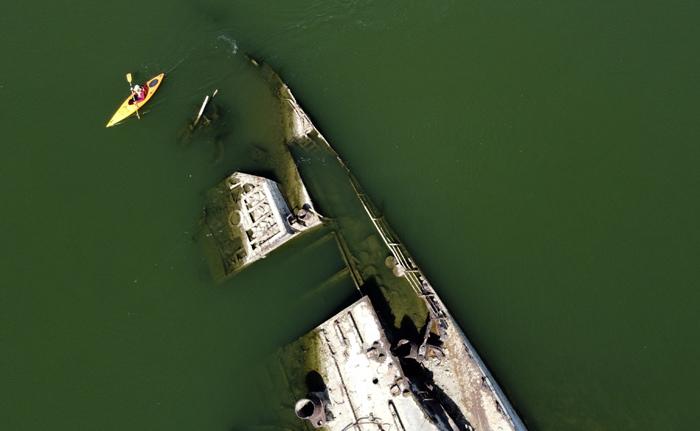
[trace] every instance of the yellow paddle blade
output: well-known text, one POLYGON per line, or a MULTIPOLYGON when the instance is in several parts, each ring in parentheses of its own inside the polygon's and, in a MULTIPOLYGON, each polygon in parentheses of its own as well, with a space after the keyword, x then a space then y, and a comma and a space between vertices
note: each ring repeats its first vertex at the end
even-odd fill
POLYGON ((127 73, 126 75, 126 79, 129 84, 133 83, 132 82, 132 75, 131 73, 127 73))

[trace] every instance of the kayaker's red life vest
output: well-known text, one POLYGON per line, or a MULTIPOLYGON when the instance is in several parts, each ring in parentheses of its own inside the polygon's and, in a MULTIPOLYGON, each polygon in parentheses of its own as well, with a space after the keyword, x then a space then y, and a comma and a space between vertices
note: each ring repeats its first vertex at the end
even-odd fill
POLYGON ((142 96, 143 97, 138 97, 134 92, 133 96, 136 96, 130 99, 128 103, 129 105, 133 105, 135 102, 139 102, 145 99, 148 93, 148 86, 145 85, 141 87, 143 91, 142 96))

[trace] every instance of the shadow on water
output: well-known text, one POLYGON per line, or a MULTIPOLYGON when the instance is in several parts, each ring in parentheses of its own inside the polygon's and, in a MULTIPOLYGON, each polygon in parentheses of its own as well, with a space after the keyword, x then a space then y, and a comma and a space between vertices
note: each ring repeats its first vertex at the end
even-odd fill
POLYGON ((340 270, 344 264, 333 241, 328 239, 327 232, 320 230, 285 244, 263 259, 220 283, 217 288, 229 290, 241 300, 257 310, 255 321, 250 321, 250 329, 257 335, 251 342, 266 346, 264 350, 269 352, 294 340, 322 322, 326 318, 311 310, 324 310, 324 315, 330 315, 341 310, 357 298, 357 292, 352 289, 334 287, 320 290, 316 289, 340 270), (289 319, 293 319, 294 324, 290 325, 289 319), (306 294, 314 291, 313 295, 306 294))

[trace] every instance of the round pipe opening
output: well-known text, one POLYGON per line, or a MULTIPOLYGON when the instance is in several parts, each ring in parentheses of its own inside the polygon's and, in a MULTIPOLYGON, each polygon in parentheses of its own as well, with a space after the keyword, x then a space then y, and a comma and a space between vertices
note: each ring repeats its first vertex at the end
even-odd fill
POLYGON ((301 419, 309 419, 314 413, 315 409, 315 405, 313 401, 305 398, 298 401, 295 405, 295 414, 301 419))

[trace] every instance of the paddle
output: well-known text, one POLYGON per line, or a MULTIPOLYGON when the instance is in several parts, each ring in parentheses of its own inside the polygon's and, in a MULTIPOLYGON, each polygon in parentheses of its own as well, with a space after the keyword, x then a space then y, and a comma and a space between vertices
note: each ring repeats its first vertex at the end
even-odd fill
MULTIPOLYGON (((138 110, 138 106, 134 92, 132 91, 132 99, 136 108, 136 112, 138 119, 141 119, 138 110)), ((129 84, 131 89, 133 88, 132 83, 132 76, 131 72, 126 74, 126 79, 129 84)))

